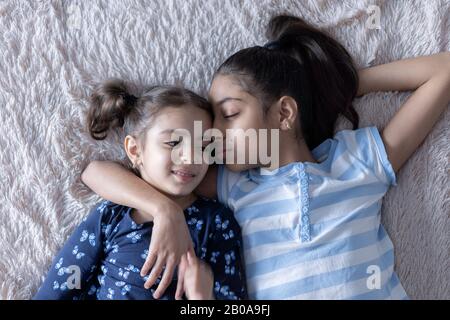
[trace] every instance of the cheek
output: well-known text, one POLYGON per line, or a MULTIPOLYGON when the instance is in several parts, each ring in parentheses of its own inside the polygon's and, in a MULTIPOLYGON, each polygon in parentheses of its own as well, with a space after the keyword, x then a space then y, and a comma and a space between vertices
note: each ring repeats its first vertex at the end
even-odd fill
POLYGON ((229 126, 227 127, 230 129, 241 129, 245 130, 252 129, 259 129, 264 128, 266 127, 261 116, 257 113, 246 113, 248 114, 243 114, 240 116, 234 121, 230 122, 229 126))
POLYGON ((266 124, 268 129, 270 128, 275 129, 279 129, 280 125, 280 118, 279 114, 276 110, 274 107, 274 111, 270 110, 269 111, 265 117, 264 120, 266 124))
POLYGON ((147 171, 160 176, 166 174, 166 169, 170 167, 171 163, 171 154, 170 150, 168 150, 161 148, 153 148, 152 151, 146 154, 145 164, 147 171))
POLYGON ((200 181, 201 180, 205 177, 205 176, 208 170, 209 166, 208 164, 203 164, 200 166, 202 166, 200 170, 200 174, 199 174, 201 177, 200 181))

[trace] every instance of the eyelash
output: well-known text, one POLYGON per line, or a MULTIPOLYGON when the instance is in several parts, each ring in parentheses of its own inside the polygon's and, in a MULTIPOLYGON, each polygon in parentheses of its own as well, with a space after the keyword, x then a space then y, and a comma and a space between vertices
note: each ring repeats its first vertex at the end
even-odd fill
POLYGON ((227 119, 235 116, 236 116, 240 113, 239 112, 226 116, 223 117, 227 119))
MULTIPOLYGON (((172 148, 173 148, 178 145, 181 141, 182 140, 177 140, 179 141, 171 141, 164 143, 167 145, 168 145, 172 148), (173 144, 175 145, 170 145, 173 144)), ((202 151, 204 151, 206 149, 207 145, 203 146, 202 147, 202 151)))
POLYGON ((178 145, 181 141, 182 140, 177 140, 179 141, 170 141, 165 143, 165 144, 170 146, 172 148, 178 145), (170 145, 173 144, 175 145, 170 145))

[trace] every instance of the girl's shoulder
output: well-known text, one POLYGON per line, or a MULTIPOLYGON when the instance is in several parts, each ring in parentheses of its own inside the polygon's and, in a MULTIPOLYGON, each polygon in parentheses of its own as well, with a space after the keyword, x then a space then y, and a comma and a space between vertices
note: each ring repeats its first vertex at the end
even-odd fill
POLYGON ((123 219, 125 215, 131 208, 121 205, 117 204, 108 200, 102 200, 92 209, 93 213, 100 216, 101 221, 107 223, 118 222, 123 219))
MULTIPOLYGON (((333 169, 342 172, 346 169, 349 170, 359 170, 371 175, 386 185, 396 185, 396 176, 392 166, 388 158, 387 152, 379 130, 376 126, 370 126, 352 130, 343 130, 339 131, 335 134, 333 139, 329 139, 332 146, 328 151, 328 156, 329 170, 333 169)), ((323 150, 320 150, 322 144, 313 151, 314 157, 320 157, 323 150)))

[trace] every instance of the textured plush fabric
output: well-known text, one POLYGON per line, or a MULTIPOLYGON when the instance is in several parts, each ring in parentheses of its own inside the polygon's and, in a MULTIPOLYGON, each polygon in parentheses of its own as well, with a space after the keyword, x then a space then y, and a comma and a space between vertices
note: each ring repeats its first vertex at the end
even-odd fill
MULTIPOLYGON (((81 171, 91 159, 123 159, 124 155, 117 137, 112 136, 103 142, 92 141, 84 127, 89 92, 95 83, 110 77, 119 77, 136 82, 137 87, 159 83, 182 84, 203 94, 207 91, 213 70, 227 57, 238 49, 265 43, 264 30, 272 14, 287 12, 299 16, 331 33, 350 51, 359 67, 380 64, 399 59, 450 50, 450 0, 415 1, 409 0, 381 1, 373 0, 351 1, 273 1, 171 0, 145 1, 0 1, 0 181, 0 299, 29 299, 40 285, 53 257, 75 227, 99 199, 80 180, 81 171), (373 3, 380 7, 380 29, 368 28, 371 14, 368 10, 373 3)), ((392 238, 396 249, 396 270, 410 298, 450 298, 449 247, 449 114, 448 109, 426 140, 398 174, 398 186, 391 188, 384 200, 382 213, 385 226, 392 238)), ((381 129, 411 93, 374 93, 357 100, 355 104, 361 116, 361 126, 375 125, 381 129)), ((347 126, 342 121, 336 130, 347 126)))

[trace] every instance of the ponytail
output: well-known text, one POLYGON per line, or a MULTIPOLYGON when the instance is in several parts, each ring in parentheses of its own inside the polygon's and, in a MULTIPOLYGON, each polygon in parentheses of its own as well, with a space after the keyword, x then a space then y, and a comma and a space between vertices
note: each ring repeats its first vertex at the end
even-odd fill
POLYGON ((109 131, 116 128, 123 127, 126 117, 135 109, 138 102, 138 98, 130 93, 126 84, 123 80, 114 79, 101 84, 95 89, 91 96, 90 102, 91 102, 87 120, 89 133, 95 140, 101 140, 105 139, 109 131))
POLYGON ((312 149, 328 138, 333 137, 335 124, 339 114, 351 121, 354 130, 358 127, 359 118, 352 104, 357 92, 359 80, 357 71, 350 55, 342 45, 325 33, 311 26, 299 18, 285 15, 272 17, 268 25, 266 35, 269 41, 264 47, 258 46, 241 50, 230 57, 220 66, 216 74, 230 74, 240 77, 247 91, 260 99, 265 109, 284 95, 288 95, 294 98, 299 106, 299 134, 303 136, 309 148, 312 149))
POLYGON ((96 87, 90 98, 90 106, 87 118, 87 125, 90 135, 97 140, 102 140, 106 138, 109 131, 118 128, 123 128, 125 134, 134 136, 140 140, 143 147, 145 144, 145 135, 148 129, 152 126, 154 118, 161 110, 167 107, 181 107, 187 105, 195 106, 204 110, 211 114, 211 107, 206 99, 187 89, 174 86, 153 86, 147 89, 142 96, 137 97, 131 93, 129 87, 125 81, 118 79, 113 79, 105 82, 96 87))

